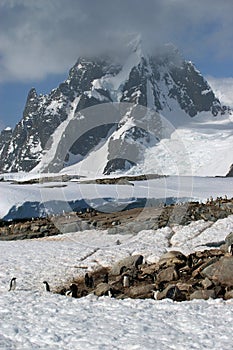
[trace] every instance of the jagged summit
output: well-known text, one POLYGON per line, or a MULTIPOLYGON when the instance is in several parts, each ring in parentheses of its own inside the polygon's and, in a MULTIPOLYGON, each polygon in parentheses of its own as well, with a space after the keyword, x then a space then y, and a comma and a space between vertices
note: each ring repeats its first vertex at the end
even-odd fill
MULTIPOLYGON (((209 121, 218 116, 225 116, 230 111, 215 96, 209 85, 192 63, 183 59, 178 50, 173 45, 168 44, 158 49, 154 55, 147 54, 140 37, 136 37, 129 44, 130 52, 124 62, 117 63, 109 57, 96 58, 79 58, 69 72, 68 78, 47 95, 38 95, 34 87, 29 91, 22 119, 10 133, 2 132, 0 136, 0 171, 59 171, 63 168, 77 163, 85 165, 88 159, 92 159, 92 167, 98 167, 100 172, 108 174, 113 171, 127 169, 143 162, 145 151, 158 144, 161 138, 159 132, 162 128, 161 122, 147 113, 145 120, 148 126, 141 128, 136 124, 141 121, 135 119, 130 110, 126 111, 121 120, 116 123, 112 121, 103 125, 98 124, 93 116, 85 116, 83 121, 79 120, 80 126, 73 126, 74 132, 76 127, 80 130, 81 124, 85 122, 87 132, 80 136, 68 150, 63 162, 58 154, 61 147, 66 147, 69 137, 67 133, 67 127, 75 121, 79 112, 93 106, 100 106, 105 103, 127 103, 148 108, 163 116, 176 127, 187 124, 204 113, 208 115, 209 121), (102 162, 101 168, 95 163, 99 158, 102 162), (133 153, 133 160, 129 155, 133 153)), ((79 171, 78 166, 75 171, 79 171)))

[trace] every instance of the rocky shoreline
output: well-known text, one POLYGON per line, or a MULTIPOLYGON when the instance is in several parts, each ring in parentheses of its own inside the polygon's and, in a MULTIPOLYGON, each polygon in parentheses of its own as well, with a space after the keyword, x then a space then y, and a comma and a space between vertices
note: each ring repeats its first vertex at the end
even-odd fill
POLYGON ((182 225, 187 225, 194 221, 201 220, 213 222, 233 214, 233 199, 221 198, 208 200, 206 203, 193 202, 181 203, 167 206, 159 205, 155 207, 137 208, 118 212, 108 213, 99 212, 90 208, 77 212, 71 212, 56 216, 49 216, 46 218, 38 218, 27 220, 0 221, 0 240, 7 240, 28 239, 37 238, 71 232, 82 231, 92 229, 108 230, 108 234, 136 234, 143 230, 156 230, 165 226, 182 225))

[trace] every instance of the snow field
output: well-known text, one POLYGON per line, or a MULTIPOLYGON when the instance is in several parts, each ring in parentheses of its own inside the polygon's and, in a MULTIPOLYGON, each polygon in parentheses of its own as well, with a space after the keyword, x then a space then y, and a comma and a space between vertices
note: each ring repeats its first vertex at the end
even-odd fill
MULTIPOLYGON (((212 243, 222 242, 233 229, 233 214, 227 218, 212 222, 197 221, 185 226, 166 227, 159 230, 144 230, 135 235, 110 235, 105 231, 92 230, 61 235, 39 239, 18 241, 0 241, 0 349, 8 350, 55 349, 127 350, 208 349, 232 349, 233 315, 233 301, 213 300, 197 300, 179 303, 168 300, 157 301, 153 300, 135 300, 131 299, 119 300, 104 297, 98 298, 92 295, 79 299, 69 298, 53 293, 59 287, 69 285, 72 279, 103 266, 110 266, 116 261, 132 254, 142 254, 148 263, 156 262, 162 254, 169 250, 179 250, 186 254, 197 250, 210 249, 212 243), (18 278, 16 291, 8 292, 9 282, 12 277, 18 278), (43 280, 49 281, 52 293, 44 292, 43 280)), ((5 198, 1 203, 1 214, 7 213, 13 205, 21 205, 30 199, 41 201, 41 193, 45 189, 47 198, 76 198, 82 195, 82 187, 78 190, 78 184, 72 183, 63 189, 55 188, 46 188, 47 184, 25 185, 13 185, 9 183, 0 183, 1 193, 5 198)), ((182 184, 179 194, 181 198, 190 191, 190 178, 169 178, 149 181, 150 187, 148 192, 148 182, 135 183, 134 190, 138 197, 145 195, 162 197, 161 184, 166 184, 166 194, 173 195, 177 194, 177 182, 182 184)), ((225 195, 232 196, 232 179, 208 178, 193 178, 192 183, 192 193, 194 197, 205 199, 209 196, 225 195)), ((86 197, 92 202, 94 189, 109 196, 117 201, 130 197, 128 191, 132 191, 132 186, 121 186, 123 191, 117 192, 116 186, 88 185, 85 189, 86 197)))
POLYGON ((219 300, 197 301, 177 303, 166 300, 161 301, 147 300, 117 300, 105 297, 99 299, 92 295, 79 299, 74 299, 43 291, 43 283, 44 278, 50 283, 52 291, 80 274, 104 266, 109 266, 115 261, 131 254, 142 253, 148 262, 155 262, 167 250, 178 249, 186 253, 200 249, 199 244, 203 250, 206 243, 224 239, 227 233, 233 229, 233 215, 226 219, 222 219, 213 224, 200 221, 191 224, 185 227, 165 228, 155 231, 141 231, 137 236, 127 235, 109 235, 104 231, 100 232, 95 230, 62 235, 40 239, 5 242, 0 242, 1 253, 0 258, 1 271, 0 276, 1 287, 0 292, 0 348, 7 349, 64 349, 68 348, 81 349, 186 349, 202 349, 206 348, 219 349, 231 349, 230 341, 233 328, 233 302, 219 300), (13 292, 8 292, 9 280, 13 276, 17 277, 17 289, 13 292), (117 240, 121 242, 120 246, 116 244, 117 240))
POLYGON ((211 349, 216 350, 223 349, 228 350, 232 349, 231 343, 233 327, 233 305, 232 301, 225 302, 221 300, 197 301, 178 303, 165 300, 159 302, 152 300, 117 300, 106 297, 97 298, 91 295, 81 299, 74 299, 46 293, 15 292, 7 294, 4 299, 0 297, 0 312, 1 316, 0 325, 2 332, 0 339, 0 349, 47 349, 51 350, 58 349, 75 349, 80 350, 84 349, 99 350, 111 349, 124 350, 152 350, 157 349, 161 350, 174 349, 211 349))

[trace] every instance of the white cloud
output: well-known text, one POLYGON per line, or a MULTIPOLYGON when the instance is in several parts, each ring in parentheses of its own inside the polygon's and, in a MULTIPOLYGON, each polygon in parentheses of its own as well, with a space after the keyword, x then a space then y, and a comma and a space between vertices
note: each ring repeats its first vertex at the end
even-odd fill
POLYGON ((217 98, 225 105, 233 107, 233 78, 217 78, 209 76, 208 75, 207 80, 214 92, 217 98))
POLYGON ((193 1, 181 0, 119 0, 115 1, 103 0, 29 0, 0 0, 0 7, 1 18, 0 25, 0 81, 24 81, 44 78, 49 73, 60 73, 68 70, 80 55, 91 54, 98 54, 103 51, 114 50, 116 54, 121 51, 127 36, 131 33, 140 32, 147 48, 153 49, 159 44, 170 41, 174 42, 186 55, 196 57, 200 55, 206 56, 211 51, 212 57, 221 58, 228 57, 233 59, 233 51, 231 43, 233 42, 233 18, 232 13, 233 7, 232 0, 221 1, 217 0, 197 0, 193 1))

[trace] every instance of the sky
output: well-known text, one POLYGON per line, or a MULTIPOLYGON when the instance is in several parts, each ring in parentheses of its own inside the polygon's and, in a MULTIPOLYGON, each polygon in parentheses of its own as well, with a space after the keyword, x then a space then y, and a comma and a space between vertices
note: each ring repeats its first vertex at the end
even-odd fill
POLYGON ((76 61, 79 56, 92 55, 96 56, 108 52, 124 55, 127 40, 135 34, 140 34, 147 51, 153 53, 159 45, 170 42, 177 46, 185 59, 192 61, 201 72, 219 92, 220 97, 226 98, 232 103, 231 92, 233 88, 233 4, 232 0, 144 0, 39 0, 0 0, 0 130, 9 125, 13 127, 21 118, 29 89, 35 87, 38 93, 47 93, 65 79, 69 70, 76 61))

